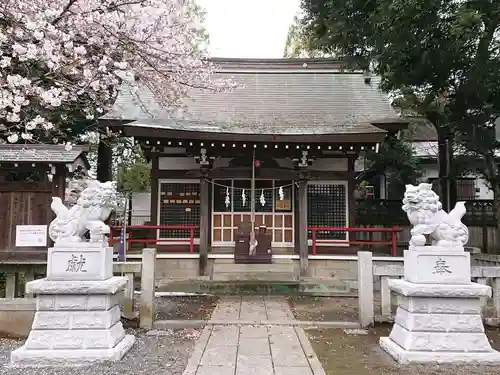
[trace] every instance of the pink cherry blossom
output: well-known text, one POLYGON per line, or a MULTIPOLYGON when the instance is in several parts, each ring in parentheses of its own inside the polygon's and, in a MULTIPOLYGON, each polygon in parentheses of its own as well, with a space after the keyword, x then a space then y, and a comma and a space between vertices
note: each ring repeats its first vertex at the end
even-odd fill
POLYGON ((142 91, 135 88, 142 84, 151 90, 159 104, 166 110, 174 110, 190 88, 195 87, 212 90, 224 90, 234 86, 231 82, 212 79, 214 68, 208 60, 203 46, 207 36, 202 26, 203 12, 192 0, 4 0, 0 3, 0 125, 8 142, 16 142, 20 139, 29 140, 41 132, 57 135, 54 139, 64 142, 58 131, 71 121, 72 115, 81 114, 81 118, 97 119, 110 109, 121 87, 128 86, 134 94, 142 91))

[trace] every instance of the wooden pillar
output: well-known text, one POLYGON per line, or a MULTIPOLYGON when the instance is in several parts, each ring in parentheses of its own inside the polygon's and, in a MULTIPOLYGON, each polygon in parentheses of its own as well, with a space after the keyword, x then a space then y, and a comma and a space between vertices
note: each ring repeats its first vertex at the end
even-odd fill
POLYGON ((199 273, 202 277, 206 274, 207 264, 207 258, 209 250, 210 236, 210 204, 209 185, 209 181, 205 178, 201 178, 200 183, 200 236, 199 259, 199 273))
POLYGON ((300 276, 308 276, 308 234, 307 230, 308 222, 308 211, 307 188, 307 180, 299 180, 298 201, 299 205, 298 212, 299 219, 298 220, 299 242, 300 268, 300 276))
POLYGON ((64 202, 66 186, 66 166, 64 165, 56 165, 55 168, 55 173, 52 178, 52 196, 61 198, 64 202))
POLYGON ((111 181, 113 179, 112 168, 113 155, 113 151, 110 138, 104 140, 101 134, 98 146, 97 164, 97 168, 96 172, 98 181, 103 182, 111 181))
POLYGON ((158 225, 158 217, 159 195, 159 183, 158 179, 159 163, 158 155, 154 154, 152 155, 151 170, 151 215, 150 219, 151 225, 158 225))
POLYGON ((356 215, 356 201, 355 194, 356 184, 355 175, 355 171, 354 167, 356 159, 358 158, 358 154, 348 154, 348 184, 347 188, 348 200, 348 205, 347 210, 349 219, 348 222, 348 227, 355 227, 356 215))

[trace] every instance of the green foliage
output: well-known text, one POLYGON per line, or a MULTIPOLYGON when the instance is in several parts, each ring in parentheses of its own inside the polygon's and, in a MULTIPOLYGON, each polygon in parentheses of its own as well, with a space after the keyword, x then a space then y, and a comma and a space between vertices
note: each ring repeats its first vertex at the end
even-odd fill
POLYGON ((134 193, 135 192, 146 192, 150 190, 150 182, 151 164, 139 161, 134 164, 127 167, 120 167, 117 178, 118 178, 118 187, 119 191, 134 193))
POLYGON ((342 56, 353 67, 372 70, 381 77, 381 88, 392 94, 397 104, 402 104, 404 109, 425 117, 435 125, 440 136, 452 136, 474 156, 485 159, 478 171, 492 183, 493 187, 498 186, 498 171, 494 158, 494 154, 499 145, 494 136, 492 123, 500 114, 500 1, 492 0, 302 0, 303 17, 301 23, 304 32, 308 34, 308 48, 318 49, 337 56, 342 56))
POLYGON ((301 58, 328 57, 332 57, 334 56, 329 56, 321 51, 309 48, 310 45, 307 39, 308 38, 308 34, 304 32, 304 28, 300 21, 299 17, 295 15, 293 23, 290 26, 287 34, 287 38, 285 42, 285 45, 283 57, 288 58, 301 58))
POLYGON ((115 147, 114 151, 115 154, 119 153, 120 157, 119 158, 115 157, 114 160, 118 160, 116 171, 117 186, 119 191, 130 193, 145 192, 150 191, 150 184, 151 164, 146 161, 139 146, 138 145, 132 146, 128 144, 132 148, 127 148, 127 144, 126 139, 120 139, 123 141, 119 143, 119 147, 115 147))
POLYGON ((381 146, 379 152, 370 151, 366 153, 365 158, 368 169, 367 176, 385 175, 387 183, 392 194, 403 191, 406 184, 412 183, 416 183, 422 175, 422 167, 415 156, 410 143, 403 139, 399 139, 391 134, 381 146))

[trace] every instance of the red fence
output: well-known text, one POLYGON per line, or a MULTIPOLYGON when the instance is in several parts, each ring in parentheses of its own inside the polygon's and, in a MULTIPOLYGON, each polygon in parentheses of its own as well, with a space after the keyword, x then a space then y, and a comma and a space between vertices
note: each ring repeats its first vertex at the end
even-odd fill
MULTIPOLYGON (((318 243, 332 245, 390 245, 392 256, 397 256, 397 233, 401 232, 403 228, 338 228, 316 227, 308 227, 308 230, 311 231, 312 243, 312 255, 316 255, 318 243), (349 240, 345 241, 339 240, 317 239, 318 232, 336 232, 359 233, 369 233, 369 240, 365 241, 349 240), (373 240, 373 233, 391 233, 391 241, 377 241, 373 240)), ((189 244, 189 252, 194 254, 194 235, 199 226, 179 226, 175 225, 167 226, 141 225, 127 226, 128 235, 127 239, 128 249, 134 243, 150 243, 155 244, 172 242, 189 244), (184 230, 190 233, 189 239, 164 239, 160 238, 152 239, 136 239, 132 238, 132 234, 128 231, 134 229, 172 230, 184 230)), ((111 226, 111 233, 109 238, 110 246, 121 241, 119 238, 115 238, 116 233, 115 231, 119 232, 122 228, 121 226, 111 226)), ((157 237, 156 232, 154 237, 157 237)))
MULTIPOLYGON (((196 230, 199 229, 199 226, 192 226, 172 225, 168 226, 162 225, 163 226, 147 225, 134 225, 132 226, 128 226, 127 229, 128 234, 127 243, 127 248, 131 248, 132 243, 151 243, 156 244, 166 242, 184 243, 189 244, 189 252, 194 254, 194 235, 196 230), (165 239, 161 238, 151 239, 133 239, 131 234, 128 230, 132 230, 134 229, 143 229, 164 230, 182 230, 189 231, 190 233, 189 239, 165 239)), ((114 238, 114 230, 120 231, 123 228, 120 226, 111 226, 111 232, 109 238, 110 246, 113 246, 114 243, 119 243, 120 239, 114 238)), ((157 237, 156 232, 154 237, 157 237)))
POLYGON ((397 256, 397 233, 401 232, 402 228, 393 227, 395 228, 336 228, 314 227, 308 227, 308 230, 311 231, 312 243, 312 255, 317 255, 317 245, 319 240, 321 244, 336 245, 340 245, 344 244, 353 245, 390 245, 392 256, 397 256), (349 240, 345 241, 339 240, 330 240, 326 239, 317 240, 317 232, 336 232, 359 233, 369 233, 369 241, 353 241, 349 240), (391 241, 373 241, 373 233, 391 233, 391 241))

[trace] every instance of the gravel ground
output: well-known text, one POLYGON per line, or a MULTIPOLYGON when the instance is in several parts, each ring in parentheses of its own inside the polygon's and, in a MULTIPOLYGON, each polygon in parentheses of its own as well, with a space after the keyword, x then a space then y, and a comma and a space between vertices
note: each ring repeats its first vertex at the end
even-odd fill
POLYGON ((138 375, 142 374, 153 375, 181 375, 183 372, 193 348, 195 340, 199 337, 201 331, 192 329, 182 330, 150 331, 148 335, 144 331, 128 329, 127 334, 136 334, 136 342, 131 350, 122 361, 115 363, 110 362, 83 367, 74 367, 70 368, 42 367, 38 368, 32 367, 13 367, 9 365, 11 351, 21 346, 23 342, 18 340, 0 339, 0 375, 65 375, 69 373, 73 375, 138 375))

